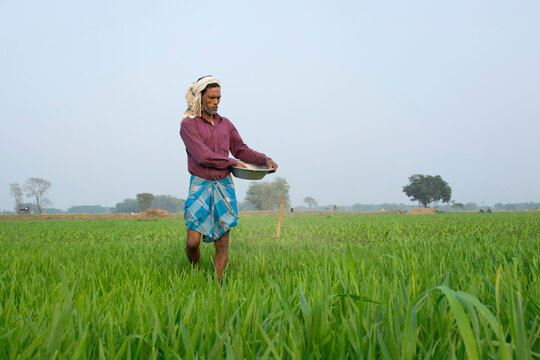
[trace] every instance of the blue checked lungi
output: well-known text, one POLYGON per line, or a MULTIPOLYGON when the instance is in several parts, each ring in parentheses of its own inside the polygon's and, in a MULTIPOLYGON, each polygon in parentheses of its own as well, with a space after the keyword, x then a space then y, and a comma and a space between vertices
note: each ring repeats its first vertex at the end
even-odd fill
POLYGON ((203 242, 212 242, 220 238, 229 229, 238 225, 238 212, 236 196, 232 179, 230 175, 223 179, 211 181, 191 175, 189 195, 186 201, 185 206, 184 217, 186 221, 187 228, 200 232, 203 236, 203 242))

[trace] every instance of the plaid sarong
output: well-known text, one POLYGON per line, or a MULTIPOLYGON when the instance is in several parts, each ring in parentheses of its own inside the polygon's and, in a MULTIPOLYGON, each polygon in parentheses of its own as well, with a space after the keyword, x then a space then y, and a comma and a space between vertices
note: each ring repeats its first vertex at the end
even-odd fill
POLYGON ((200 232, 203 236, 203 242, 212 242, 220 238, 229 229, 238 225, 238 213, 237 202, 233 183, 230 175, 223 179, 211 181, 191 175, 189 195, 186 201, 185 206, 184 217, 186 221, 187 228, 200 232))

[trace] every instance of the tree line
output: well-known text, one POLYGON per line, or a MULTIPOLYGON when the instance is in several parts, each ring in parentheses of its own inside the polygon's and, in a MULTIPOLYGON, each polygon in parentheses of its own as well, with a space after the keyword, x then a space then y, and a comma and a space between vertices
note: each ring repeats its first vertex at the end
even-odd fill
MULTIPOLYGON (((117 203, 114 207, 104 207, 100 205, 79 205, 70 207, 66 211, 45 207, 54 204, 48 197, 48 192, 52 185, 50 181, 39 178, 28 178, 22 187, 17 183, 10 184, 10 193, 15 201, 15 213, 24 213, 135 213, 142 212, 148 209, 161 209, 173 213, 180 213, 184 211, 185 199, 180 199, 170 195, 155 195, 146 192, 137 194, 135 198, 129 198, 117 203), (25 196, 30 201, 24 201, 25 196)), ((497 203, 493 206, 480 206, 475 202, 461 203, 451 200, 452 191, 448 183, 439 176, 416 174, 409 177, 409 183, 403 187, 402 191, 413 201, 417 201, 420 206, 427 207, 431 204, 435 204, 441 211, 454 211, 458 210, 471 211, 489 210, 510 211, 525 211, 540 208, 540 203, 535 202, 515 203, 497 203)), ((253 182, 249 185, 246 195, 245 201, 238 204, 241 211, 256 210, 272 210, 279 209, 282 200, 288 210, 290 206, 289 192, 290 187, 285 178, 277 177, 272 182, 253 182)), ((411 210, 413 205, 389 203, 377 204, 366 204, 356 203, 352 205, 328 205, 320 206, 315 198, 308 196, 304 199, 305 206, 297 206, 295 210, 331 210, 369 212, 384 210, 411 210)))
MULTIPOLYGON (((185 200, 169 195, 156 195, 146 192, 137 194, 135 198, 128 198, 116 203, 114 207, 104 207, 100 205, 81 205, 73 206, 64 211, 60 209, 46 208, 47 205, 52 205, 52 201, 48 198, 47 193, 52 186, 50 181, 39 178, 29 178, 23 187, 15 183, 10 185, 10 192, 15 201, 15 213, 41 213, 45 212, 50 214, 69 213, 136 213, 151 209, 161 209, 173 213, 180 213, 184 211, 185 200), (34 202, 23 202, 24 194, 34 202)), ((246 201, 239 204, 240 210, 267 210, 279 208, 282 200, 289 206, 289 191, 290 187, 284 178, 278 177, 271 182, 251 182, 246 195, 246 201)))
POLYGON ((149 209, 160 209, 165 210, 171 213, 176 213, 183 212, 184 209, 185 199, 180 199, 170 195, 154 195, 150 193, 141 193, 136 195, 136 198, 128 198, 116 204, 110 211, 114 213, 134 213, 143 212, 149 209))

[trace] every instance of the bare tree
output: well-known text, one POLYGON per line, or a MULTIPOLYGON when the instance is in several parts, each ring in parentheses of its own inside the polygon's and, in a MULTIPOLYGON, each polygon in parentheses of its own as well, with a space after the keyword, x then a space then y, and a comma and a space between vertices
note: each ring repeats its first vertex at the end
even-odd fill
POLYGON ((22 207, 23 203, 23 192, 19 184, 17 183, 12 183, 14 184, 10 184, 10 194, 13 196, 16 203, 16 207, 15 211, 17 214, 22 207))
POLYGON ((41 178, 30 178, 27 179, 23 188, 24 191, 27 196, 35 198, 37 208, 40 214, 43 212, 43 208, 48 205, 53 203, 47 198, 46 193, 52 185, 49 181, 41 178))

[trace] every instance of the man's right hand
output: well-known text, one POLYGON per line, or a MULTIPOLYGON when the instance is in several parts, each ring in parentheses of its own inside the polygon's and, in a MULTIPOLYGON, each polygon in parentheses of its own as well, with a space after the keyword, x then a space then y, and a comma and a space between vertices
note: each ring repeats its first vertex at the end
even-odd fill
POLYGON ((237 162, 235 166, 235 167, 240 168, 247 168, 247 166, 243 163, 241 162, 237 162))

